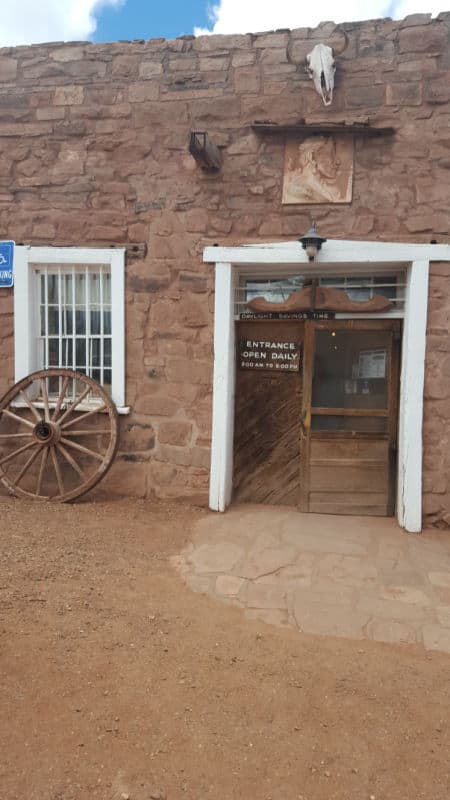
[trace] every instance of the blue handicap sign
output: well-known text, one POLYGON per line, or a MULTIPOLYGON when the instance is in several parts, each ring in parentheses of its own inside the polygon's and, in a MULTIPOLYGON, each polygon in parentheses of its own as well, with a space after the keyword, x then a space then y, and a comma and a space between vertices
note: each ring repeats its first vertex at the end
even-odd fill
POLYGON ((14 241, 0 241, 0 288, 7 288, 13 286, 13 273, 14 251, 14 241))

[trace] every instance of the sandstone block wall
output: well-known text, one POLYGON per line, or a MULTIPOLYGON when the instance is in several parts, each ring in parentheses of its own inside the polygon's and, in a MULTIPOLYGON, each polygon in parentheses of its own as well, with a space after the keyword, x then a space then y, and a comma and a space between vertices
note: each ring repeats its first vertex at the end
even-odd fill
MULTIPOLYGON (((419 241, 449 240, 449 154, 448 141, 450 75, 448 40, 450 13, 434 19, 419 14, 400 22, 381 20, 268 33, 96 44, 62 43, 0 50, 0 237, 31 244, 93 246, 147 243, 147 257, 127 260, 126 400, 133 412, 122 420, 122 451, 104 487, 143 496, 182 497, 205 503, 207 494, 211 416, 213 278, 211 267, 201 262, 204 245, 291 239, 302 234, 309 226, 312 208, 281 205, 284 144, 282 137, 256 135, 249 126, 256 121, 367 121, 396 128, 395 137, 356 138, 352 204, 314 206, 314 212, 321 234, 333 238, 419 241), (325 109, 304 69, 304 57, 318 41, 333 46, 338 67, 333 105, 325 109), (223 167, 218 175, 202 172, 187 151, 189 132, 205 129, 222 151, 223 167)), ((436 523, 450 514, 445 477, 436 477, 446 463, 442 439, 435 444, 440 457, 429 467, 429 450, 434 432, 426 422, 426 511, 436 523)), ((12 290, 0 290, 0 393, 13 382, 12 290)), ((440 357, 435 353, 448 342, 448 322, 431 327, 427 361, 427 392, 433 387, 440 357)), ((445 299, 445 276, 433 275, 431 319, 445 299)), ((442 398, 427 397, 427 409, 450 398, 450 375, 439 378, 442 398)))

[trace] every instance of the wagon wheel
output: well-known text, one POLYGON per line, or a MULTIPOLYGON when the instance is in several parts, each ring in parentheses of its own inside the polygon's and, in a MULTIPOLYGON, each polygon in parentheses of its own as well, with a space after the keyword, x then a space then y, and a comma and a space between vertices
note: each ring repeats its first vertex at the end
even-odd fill
POLYGON ((100 481, 111 466, 118 447, 118 417, 116 407, 104 389, 93 379, 69 369, 49 369, 33 373, 13 386, 0 401, 0 481, 14 494, 34 499, 41 499, 63 502, 73 500, 86 493, 100 481))

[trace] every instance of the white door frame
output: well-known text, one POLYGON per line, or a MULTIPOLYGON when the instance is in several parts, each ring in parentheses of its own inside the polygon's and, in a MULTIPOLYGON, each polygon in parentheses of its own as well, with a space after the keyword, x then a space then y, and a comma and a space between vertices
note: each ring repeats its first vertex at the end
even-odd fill
POLYGON ((210 509, 223 512, 231 501, 232 487, 235 374, 235 329, 234 310, 235 288, 240 269, 245 270, 251 266, 261 268, 260 277, 269 272, 272 279, 292 265, 304 265, 303 269, 316 269, 321 275, 346 265, 346 271, 371 274, 375 268, 405 267, 407 279, 403 336, 400 387, 397 490, 397 519, 400 526, 411 532, 420 532, 422 525, 422 430, 429 263, 433 261, 450 261, 450 245, 437 245, 329 240, 323 245, 312 266, 299 241, 229 247, 206 247, 203 261, 215 264, 214 371, 210 487, 210 509))

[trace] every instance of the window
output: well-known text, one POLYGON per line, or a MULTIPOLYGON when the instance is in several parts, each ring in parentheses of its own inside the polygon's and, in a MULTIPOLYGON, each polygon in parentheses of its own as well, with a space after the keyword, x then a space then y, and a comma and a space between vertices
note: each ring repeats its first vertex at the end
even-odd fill
POLYGON ((38 294, 39 308, 40 334, 38 338, 38 367, 44 369, 57 366, 67 367, 88 375, 100 383, 107 391, 111 393, 112 380, 111 357, 112 353, 111 302, 111 277, 109 265, 89 266, 32 265, 38 278, 39 286, 38 294))
MULTIPOLYGON (((16 247, 15 270, 15 360, 16 382, 34 370, 61 367, 74 369, 91 377, 100 383, 112 397, 118 408, 124 411, 124 250, 103 250, 92 249, 16 247)), ((54 387, 49 386, 50 393, 58 391, 57 380, 54 387)))
MULTIPOLYGON (((382 275, 341 275, 337 276, 333 275, 317 276, 320 285, 334 288, 344 291, 350 299, 358 301, 370 300, 374 295, 382 295, 390 299, 394 306, 391 316, 403 316, 405 296, 405 277, 403 272, 380 274, 382 275)), ((303 289, 306 281, 310 282, 315 275, 311 274, 305 275, 292 274, 279 278, 275 277, 265 278, 250 278, 242 274, 236 286, 235 309, 235 318, 239 319, 242 313, 245 319, 247 303, 257 297, 264 297, 268 302, 280 303, 285 302, 292 293, 303 289)), ((343 316, 353 316, 351 313, 343 316)))

